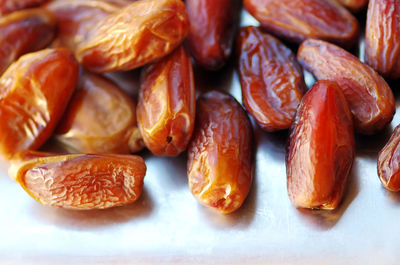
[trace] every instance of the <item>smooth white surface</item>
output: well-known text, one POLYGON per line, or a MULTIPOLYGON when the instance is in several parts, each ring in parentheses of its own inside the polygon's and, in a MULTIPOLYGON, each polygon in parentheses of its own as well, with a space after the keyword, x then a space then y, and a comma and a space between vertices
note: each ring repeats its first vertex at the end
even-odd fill
MULTIPOLYGON (((177 158, 161 158, 152 156, 147 152, 143 152, 148 168, 145 180, 145 189, 141 198, 134 205, 102 211, 85 212, 48 208, 39 204, 28 196, 17 183, 8 178, 4 165, 0 170, 0 264, 95 264, 158 263, 257 264, 398 264, 400 255, 398 245, 400 217, 400 195, 385 191, 380 184, 376 171, 376 156, 390 135, 392 128, 374 137, 357 137, 357 155, 344 201, 338 210, 331 212, 297 211, 290 203, 286 191, 285 154, 286 132, 272 134, 255 129, 257 150, 254 183, 248 198, 240 210, 232 214, 225 216, 199 205, 188 190, 186 172, 186 153, 177 158)), ((204 81, 202 73, 197 76, 200 89, 219 89, 229 91, 237 98, 241 97, 237 76, 228 69, 226 73, 209 77, 204 81)), ((247 14, 243 19, 243 24, 254 23, 247 14)), ((398 113, 391 124, 398 125, 400 118, 398 113)), ((398 107, 400 98, 396 95, 398 107)), ((393 90, 400 89, 396 84, 393 90)))

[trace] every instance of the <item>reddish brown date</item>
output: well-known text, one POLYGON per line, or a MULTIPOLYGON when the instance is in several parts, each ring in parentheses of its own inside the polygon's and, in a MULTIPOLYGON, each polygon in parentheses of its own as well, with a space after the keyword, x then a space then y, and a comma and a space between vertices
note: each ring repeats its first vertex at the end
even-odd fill
POLYGON ((358 12, 362 10, 363 8, 367 6, 368 2, 368 0, 338 0, 338 2, 349 9, 354 12, 358 12))
POLYGON ((354 116, 355 128, 359 133, 368 134, 372 134, 384 128, 392 119, 395 112, 395 105, 393 93, 384 79, 370 67, 362 63, 359 59, 343 49, 330 43, 318 40, 309 39, 302 43, 298 51, 298 60, 305 68, 309 70, 320 80, 331 80, 337 82, 343 91, 349 104, 351 110, 354 116))
POLYGON ((214 91, 202 96, 197 103, 197 110, 196 125, 193 137, 189 145, 188 152, 188 162, 187 166, 189 187, 193 195, 204 205, 214 208, 223 213, 229 213, 238 209, 243 203, 249 192, 252 180, 252 130, 251 125, 246 113, 237 101, 233 97, 214 91))
POLYGON ((123 7, 133 2, 133 0, 59 0, 52 1, 45 5, 44 8, 54 13, 58 21, 58 35, 59 45, 68 47, 71 51, 75 51, 78 44, 84 40, 86 36, 100 20, 104 19, 111 14, 119 11, 123 7))
POLYGON ((29 9, 31 10, 26 10, 15 12, 6 16, 0 17, 0 75, 6 70, 9 65, 19 58, 23 54, 41 49, 47 46, 54 39, 56 28, 56 20, 52 14, 42 9, 29 9))
POLYGON ((154 64, 150 65, 143 70, 137 110, 138 123, 146 147, 154 154, 161 156, 177 156, 186 149, 194 128, 195 114, 195 92, 193 72, 191 61, 182 45, 173 52, 173 53, 154 64))
POLYGON ((243 103, 247 110, 255 119, 258 124, 266 131, 275 131, 289 128, 306 88, 301 68, 291 50, 285 46, 276 38, 266 33, 262 33, 260 29, 256 27, 250 26, 240 30, 238 41, 239 61, 239 74, 242 91, 243 103))
POLYGON ((380 152, 379 151, 377 168, 378 170, 378 174, 383 186, 388 190, 396 192, 400 191, 400 147, 399 149, 400 143, 400 125, 395 128, 395 129, 391 137, 388 142, 380 152))
POLYGON ((2 15, 10 13, 19 10, 29 8, 36 7, 43 3, 47 2, 49 0, 0 0, 0 15, 2 15))
POLYGON ((329 81, 319 81, 310 89, 304 97, 295 118, 291 131, 286 161, 288 194, 290 199, 295 206, 301 208, 335 209, 341 201, 354 158, 355 152, 352 116, 348 107, 344 94, 336 83, 329 81))
POLYGON ((117 12, 110 15, 96 24, 79 46, 75 54, 79 62, 86 68, 94 72, 108 72, 120 70, 130 70, 154 61, 172 52, 183 40, 189 32, 189 22, 184 3, 180 0, 143 0, 134 2, 117 12))
POLYGON ((24 55, 17 62, 13 63, 1 77, 0 82, 0 153, 9 158, 17 152, 22 150, 39 148, 51 135, 56 125, 64 111, 75 88, 78 76, 78 65, 73 56, 70 52, 64 49, 47 49, 24 55))
POLYGON ((44 153, 42 157, 37 152, 31 155, 23 154, 25 158, 30 157, 32 158, 22 161, 14 161, 9 171, 10 176, 17 181, 28 194, 43 205, 71 209, 85 210, 94 209, 104 209, 112 207, 125 205, 134 202, 140 197, 143 187, 143 182, 146 171, 146 166, 142 157, 131 155, 115 155, 109 154, 93 155, 81 154, 59 155, 55 154, 52 156, 48 153, 44 153))
POLYGON ((63 145, 67 151, 77 153, 126 153, 137 152, 142 149, 143 144, 137 124, 136 119, 136 107, 134 101, 122 90, 113 82, 97 74, 83 73, 80 78, 79 84, 55 133, 55 140, 63 145))
POLYGON ((368 8, 365 39, 366 45, 366 62, 379 73, 386 77, 395 79, 400 77, 400 0, 370 0, 368 8))
POLYGON ((241 0, 186 0, 186 6, 190 22, 190 32, 188 37, 188 41, 191 52, 197 63, 203 67, 212 70, 216 70, 224 66, 231 53, 234 39, 239 22, 239 17, 241 9, 241 0))
POLYGON ((267 30, 275 35, 288 40, 299 43, 308 38, 314 38, 326 40, 335 43, 344 47, 351 47, 357 42, 359 33, 359 25, 355 17, 347 10, 334 0, 299 0, 295 1, 291 0, 244 0, 244 6, 261 24, 267 30))

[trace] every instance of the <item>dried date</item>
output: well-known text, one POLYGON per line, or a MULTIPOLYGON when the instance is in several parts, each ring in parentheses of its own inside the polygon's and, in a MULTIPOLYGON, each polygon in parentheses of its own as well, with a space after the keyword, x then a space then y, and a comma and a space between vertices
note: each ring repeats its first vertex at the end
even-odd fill
POLYGON ((238 63, 240 81, 242 90, 243 103, 246 109, 255 119, 258 124, 266 131, 275 131, 289 128, 306 88, 301 68, 291 50, 282 44, 279 40, 272 36, 263 32, 257 27, 250 26, 241 29, 238 38, 239 64, 238 63))
POLYGON ((400 0, 370 0, 368 8, 365 39, 366 47, 365 53, 366 57, 366 62, 379 73, 386 77, 395 79, 400 78, 400 0))
POLYGON ((287 178, 287 187, 290 200, 296 207, 303 208, 335 209, 339 204, 342 198, 355 155, 353 124, 352 117, 343 93, 337 84, 331 81, 318 81, 305 95, 297 113, 291 130, 286 160, 287 178))
POLYGON ((89 155, 85 154, 51 155, 48 153, 41 154, 37 152, 33 154, 23 154, 24 160, 15 160, 12 165, 9 171, 10 176, 17 181, 28 194, 43 205, 62 208, 83 210, 96 209, 104 209, 128 204, 134 202, 140 197, 143 187, 143 182, 146 171, 146 165, 141 157, 133 155, 121 155, 103 154, 89 155))
POLYGON ((358 12, 362 10, 368 3, 368 0, 338 0, 338 2, 349 9, 354 12, 358 12))
POLYGON ((49 0, 0 0, 0 15, 3 15, 8 14, 15 11, 23 9, 37 7, 43 3, 47 2, 49 0))
POLYGON ((134 101, 122 90, 113 82, 97 74, 83 73, 80 77, 79 84, 55 132, 54 139, 62 145, 67 151, 77 153, 125 153, 138 152, 143 148, 143 144, 136 120, 136 107, 134 101))
POLYGON ((195 112, 195 91, 192 64, 182 45, 173 52, 173 53, 154 64, 147 66, 142 73, 142 78, 137 109, 138 124, 146 147, 154 154, 161 156, 176 156, 186 149, 194 128, 195 112))
POLYGON ((335 45, 319 40, 309 39, 302 43, 298 51, 298 60, 305 68, 309 70, 320 80, 329 80, 337 82, 343 91, 349 104, 351 110, 354 116, 355 128, 359 133, 368 134, 372 134, 384 128, 392 119, 395 112, 395 105, 393 93, 384 79, 370 67, 362 63, 359 59, 343 49, 335 45))
POLYGON ((355 17, 347 10, 334 0, 300 0, 296 1, 290 0, 244 0, 244 6, 261 24, 263 28, 275 35, 288 40, 299 43, 308 38, 314 38, 321 39, 335 43, 344 47, 352 47, 357 42, 359 33, 359 24, 355 17))
POLYGON ((184 3, 180 0, 144 0, 137 1, 123 8, 118 12, 112 14, 97 23, 84 40, 80 43, 75 54, 77 59, 84 67, 93 72, 108 72, 120 70, 130 70, 154 61, 165 56, 174 50, 183 40, 189 32, 189 22, 184 3))
POLYGON ((62 49, 46 49, 36 52, 27 54, 23 56, 16 62, 12 64, 0 78, 0 152, 7 158, 12 157, 16 152, 28 149, 37 149, 50 137, 56 125, 64 111, 75 88, 78 76, 78 65, 73 56, 68 50, 62 49))
POLYGON ((15 12, 6 16, 0 17, 0 75, 6 70, 9 65, 19 58, 23 54, 39 50, 46 47, 51 42, 55 36, 56 28, 56 21, 54 17, 51 13, 41 9, 31 9, 29 10, 24 10, 15 12))
POLYGON ((192 54, 198 64, 205 68, 212 70, 216 70, 224 66, 231 53, 234 39, 239 22, 239 17, 241 9, 241 0, 221 0, 217 1, 211 0, 186 0, 186 6, 190 22, 190 32, 188 38, 188 43, 192 54))
POLYGON ((212 91, 202 96, 197 103, 197 114, 195 131, 188 148, 188 162, 187 166, 189 187, 192 193, 198 200, 202 204, 214 208, 223 213, 229 213, 235 211, 241 206, 248 194, 252 180, 252 130, 251 125, 246 113, 237 101, 233 97, 214 91, 212 91))

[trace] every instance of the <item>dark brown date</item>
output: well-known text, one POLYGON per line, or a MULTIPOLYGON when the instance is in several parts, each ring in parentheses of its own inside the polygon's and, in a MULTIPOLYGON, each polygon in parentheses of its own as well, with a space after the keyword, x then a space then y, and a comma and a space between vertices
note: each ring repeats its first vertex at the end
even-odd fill
POLYGON ((329 81, 318 81, 304 96, 298 111, 291 131, 286 159, 287 179, 287 187, 290 200, 296 207, 303 208, 335 209, 339 204, 342 198, 355 155, 353 124, 352 117, 343 93, 336 83, 329 81))
POLYGON ((235 211, 241 206, 248 194, 252 180, 252 130, 251 125, 246 113, 237 101, 233 97, 214 91, 202 96, 197 103, 197 114, 196 125, 193 137, 189 145, 188 152, 188 162, 187 167, 188 173, 189 187, 193 195, 204 205, 212 207, 223 213, 229 213, 235 211))
POLYGON ((195 94, 194 79, 191 61, 182 45, 171 54, 154 64, 150 65, 143 70, 137 110, 138 123, 145 145, 153 154, 161 156, 177 156, 186 149, 194 128, 195 118, 195 94))
POLYGON ((15 12, 6 16, 0 17, 0 75, 6 70, 9 65, 19 58, 23 54, 39 50, 46 47, 51 42, 55 36, 56 28, 56 20, 52 14, 42 9, 32 9, 28 10, 24 10, 15 12))
POLYGON ((239 74, 242 91, 243 103, 246 109, 255 119, 258 124, 266 131, 275 131, 289 128, 302 97, 306 90, 302 70, 291 50, 282 44, 279 40, 272 36, 263 32, 257 27, 250 26, 240 30, 238 39, 239 63, 239 74))
POLYGON ((354 116, 355 128, 357 132, 365 134, 372 134, 384 128, 392 119, 395 112, 395 104, 393 94, 389 86, 383 78, 370 67, 362 62, 356 57, 338 46, 320 40, 308 39, 300 46, 298 53, 298 60, 304 67, 312 72, 318 80, 329 80, 337 82, 343 91, 349 104, 351 110, 354 116))
POLYGON ((322 39, 327 41, 332 42, 347 48, 354 46, 358 40, 359 30, 359 24, 355 17, 347 10, 334 0, 244 0, 244 6, 261 24, 263 28, 275 35, 293 42, 300 43, 308 38, 322 39))
POLYGON ((241 9, 241 0, 186 0, 185 2, 190 22, 190 32, 188 37, 188 41, 191 52, 197 63, 210 70, 216 70, 224 66, 232 51, 234 38, 236 33, 239 22, 239 17, 241 9))
POLYGON ((146 166, 142 157, 131 155, 125 155, 99 154, 95 155, 77 154, 61 155, 35 152, 31 154, 25 152, 20 160, 21 156, 14 160, 9 171, 10 177, 16 180, 29 195, 39 202, 44 205, 69 209, 85 210, 94 209, 104 209, 112 207, 125 205, 134 202, 140 197, 143 187, 143 182, 146 171, 146 166))
POLYGON ((0 0, 0 15, 4 15, 15 11, 28 8, 37 7, 41 4, 46 2, 49 0, 0 0))
POLYGON ((67 152, 80 153, 128 153, 140 151, 143 147, 143 142, 136 121, 136 107, 134 101, 112 81, 97 74, 83 73, 80 77, 79 84, 59 124, 54 136, 54 139, 62 145, 67 152))
POLYGON ((394 79, 400 78, 400 0, 370 0, 368 8, 365 39, 366 47, 366 62, 379 73, 386 77, 394 79))
POLYGON ((391 137, 388 142, 384 147, 379 153, 378 158, 378 164, 377 168, 378 170, 378 174, 383 186, 388 190, 396 192, 400 191, 400 125, 395 128, 395 129, 391 137))

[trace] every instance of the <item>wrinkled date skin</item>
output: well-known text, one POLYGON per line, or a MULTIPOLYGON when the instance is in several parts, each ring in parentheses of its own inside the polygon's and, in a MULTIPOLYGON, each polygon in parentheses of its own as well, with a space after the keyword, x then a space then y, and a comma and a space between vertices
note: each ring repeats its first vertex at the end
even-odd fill
POLYGON ((79 84, 57 129, 54 136, 55 140, 60 143, 67 151, 75 153, 126 153, 137 152, 141 150, 143 145, 136 120, 136 107, 134 101, 122 90, 113 82, 97 74, 83 73, 80 78, 79 84))
POLYGON ((336 83, 329 81, 318 81, 304 97, 295 118, 291 131, 286 159, 287 179, 287 186, 289 197, 293 204, 299 208, 323 209, 330 210, 335 209, 341 201, 354 158, 355 152, 352 116, 344 95, 336 83))
POLYGON ((270 132, 289 128, 302 97, 306 90, 302 70, 291 50, 282 44, 279 40, 272 36, 263 32, 257 27, 250 26, 241 29, 238 38, 239 64, 238 63, 240 81, 241 85, 243 102, 246 109, 255 119, 258 124, 265 130, 270 132))
POLYGON ((98 22, 94 28, 90 32, 87 37, 79 46, 75 54, 77 59, 84 67, 93 72, 98 72, 102 73, 120 70, 130 70, 151 62, 163 57, 173 51, 183 40, 189 32, 189 20, 186 12, 184 3, 180 0, 144 0, 134 2, 117 12, 98 22))
POLYGON ((180 45, 173 53, 154 64, 150 65, 143 70, 137 110, 138 123, 145 145, 153 154, 161 156, 177 156, 186 149, 194 128, 195 120, 195 92, 193 72, 190 58, 188 57, 184 48, 180 45))
POLYGON ((261 24, 263 28, 275 35, 293 42, 299 43, 308 38, 322 39, 339 45, 348 48, 352 47, 357 42, 359 33, 359 24, 355 17, 347 10, 338 3, 332 0, 244 0, 244 6, 261 24))
POLYGON ((141 157, 133 155, 98 154, 94 155, 86 154, 52 155, 45 153, 41 158, 39 152, 29 156, 33 157, 24 161, 14 161, 9 171, 10 177, 16 180, 28 194, 43 205, 62 208, 79 210, 102 209, 130 204, 138 199, 141 195, 146 168, 144 161, 141 157))
POLYGON ((241 0, 187 0, 185 2, 190 22, 190 32, 188 37, 188 41, 191 52, 197 63, 203 67, 210 70, 217 70, 224 66, 232 51, 233 42, 238 27, 241 8, 241 0))
POLYGON ((13 156, 16 152, 28 149, 37 149, 50 137, 54 130, 56 125, 64 111, 75 88, 78 76, 78 65, 73 56, 68 50, 62 49, 47 49, 24 55, 17 62, 13 63, 1 77, 0 82, 0 152, 7 158, 13 156))
POLYGON ((16 60, 22 55, 26 53, 36 51, 46 47, 51 42, 55 36, 56 26, 56 20, 52 14, 42 9, 32 9, 28 10, 18 11, 8 15, 0 17, 0 76, 6 70, 8 66, 16 60))
POLYGON ((384 187, 389 190, 396 192, 400 191, 400 126, 397 126, 388 142, 384 147, 379 153, 378 158, 378 174, 381 181, 384 187))
POLYGON ((60 41, 60 45, 67 47, 74 52, 78 44, 82 42, 98 21, 104 19, 111 14, 119 11, 123 7, 133 2, 133 0, 56 0, 58 1, 53 1, 43 6, 47 10, 53 12, 58 21, 58 40, 60 41))
MULTIPOLYGON (((349 9, 354 12, 358 12, 362 10, 368 4, 368 0, 338 0, 338 2, 349 9)), ((382 0, 384 1, 386 0, 382 0)))
POLYGON ((188 162, 187 166, 189 187, 192 193, 197 199, 202 204, 216 209, 221 212, 226 214, 237 210, 243 203, 249 192, 252 180, 252 128, 246 112, 234 98, 216 91, 212 91, 202 96, 197 103, 197 110, 196 125, 193 137, 188 148, 188 162))
POLYGON ((0 15, 2 15, 10 13, 19 10, 29 8, 36 7, 43 3, 47 2, 47 0, 0 0, 0 15))
POLYGON ((343 91, 349 104, 351 110, 354 116, 355 126, 356 131, 363 134, 372 134, 384 128, 392 119, 395 112, 395 105, 393 93, 384 79, 370 67, 362 63, 359 59, 343 49, 330 43, 318 40, 310 39, 302 43, 298 51, 298 60, 304 67, 312 72, 318 80, 329 80, 337 82, 343 91))
POLYGON ((366 44, 366 62, 379 73, 386 77, 394 79, 400 78, 400 0, 370 0, 368 8, 366 30, 365 40, 366 44))

